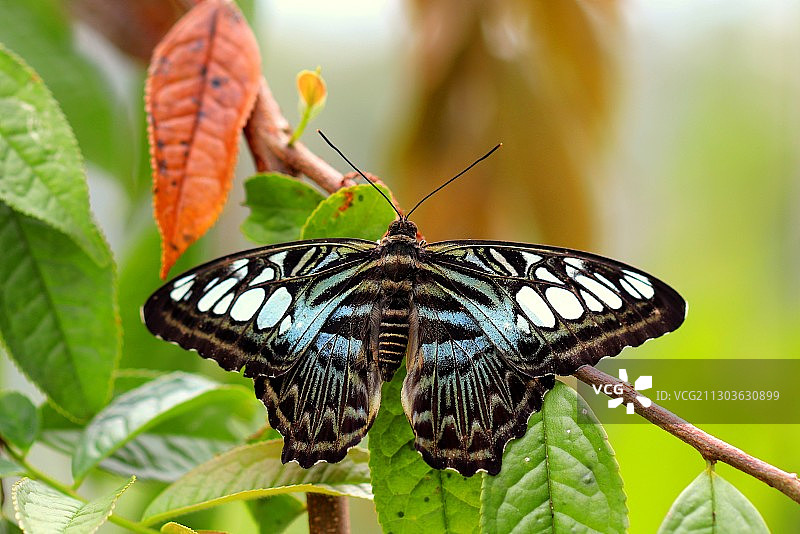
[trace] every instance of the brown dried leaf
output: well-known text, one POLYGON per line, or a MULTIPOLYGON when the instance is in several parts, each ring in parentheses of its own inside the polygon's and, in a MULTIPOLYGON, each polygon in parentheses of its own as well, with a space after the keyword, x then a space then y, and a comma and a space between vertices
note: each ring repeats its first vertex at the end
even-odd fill
POLYGON ((163 279, 180 254, 213 225, 224 205, 234 172, 239 134, 249 115, 256 97, 260 78, 260 56, 255 38, 243 16, 232 2, 225 0, 206 0, 193 8, 174 26, 155 49, 148 76, 146 94, 154 185, 155 216, 162 236, 162 260, 161 275, 163 279))

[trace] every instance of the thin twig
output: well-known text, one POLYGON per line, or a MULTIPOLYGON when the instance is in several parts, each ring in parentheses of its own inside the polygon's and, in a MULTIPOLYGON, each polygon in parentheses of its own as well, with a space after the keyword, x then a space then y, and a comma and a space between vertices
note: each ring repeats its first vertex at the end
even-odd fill
POLYGON ((574 375, 586 384, 598 386, 606 384, 621 385, 625 401, 633 404, 636 413, 693 447, 708 461, 720 461, 756 478, 780 491, 800 504, 800 480, 797 473, 789 473, 773 466, 703 431, 653 402, 650 407, 645 407, 634 399, 639 394, 631 385, 590 366, 583 366, 574 375))
POLYGON ((287 120, 282 114, 266 81, 262 79, 258 96, 248 123, 245 128, 245 134, 258 171, 278 170, 293 175, 301 173, 308 177, 326 191, 332 193, 345 186, 355 185, 354 181, 345 177, 326 162, 314 154, 299 141, 290 146, 288 144, 292 131, 287 120))

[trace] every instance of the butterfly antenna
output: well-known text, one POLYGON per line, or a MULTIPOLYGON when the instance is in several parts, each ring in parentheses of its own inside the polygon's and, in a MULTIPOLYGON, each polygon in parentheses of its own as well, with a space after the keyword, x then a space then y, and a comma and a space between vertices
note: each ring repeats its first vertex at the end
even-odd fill
POLYGON ((476 160, 466 168, 440 186, 424 197, 406 214, 406 219, 425 201, 439 191, 448 185, 467 172, 473 167, 490 156, 493 153, 503 145, 500 143, 497 145, 484 155, 476 160))
POLYGON ((346 157, 325 135, 321 130, 317 129, 317 132, 331 148, 337 152, 354 170, 379 192, 386 200, 401 219, 403 219, 403 216, 394 204, 384 192, 346 157))

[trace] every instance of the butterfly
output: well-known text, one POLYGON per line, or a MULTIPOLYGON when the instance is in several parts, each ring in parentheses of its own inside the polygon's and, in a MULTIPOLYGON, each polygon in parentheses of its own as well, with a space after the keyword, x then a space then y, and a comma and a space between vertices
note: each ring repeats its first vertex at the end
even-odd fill
POLYGON ((241 370, 254 379, 256 394, 267 407, 269 424, 284 436, 282 462, 296 461, 305 469, 320 461, 337 462, 366 435, 379 410, 382 382, 391 380, 405 357, 407 374, 402 387, 402 405, 415 435, 415 447, 430 466, 438 469, 451 468, 468 477, 480 470, 497 475, 506 443, 525 434, 529 415, 541 409, 544 394, 553 387, 555 375, 564 375, 677 328, 684 320, 686 303, 674 289, 652 276, 620 262, 584 252, 562 248, 498 241, 457 240, 426 244, 408 217, 421 202, 405 216, 400 213, 379 242, 356 239, 317 239, 263 247, 220 258, 185 272, 158 289, 143 306, 143 320, 153 334, 217 361, 226 370, 241 370))

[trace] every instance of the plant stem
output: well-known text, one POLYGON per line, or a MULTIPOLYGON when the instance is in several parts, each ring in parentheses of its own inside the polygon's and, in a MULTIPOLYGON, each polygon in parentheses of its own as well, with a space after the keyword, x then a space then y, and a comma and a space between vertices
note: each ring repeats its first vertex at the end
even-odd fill
POLYGON ((282 114, 266 81, 262 78, 258 96, 248 123, 245 127, 245 134, 257 169, 261 172, 276 170, 293 175, 304 174, 327 192, 332 193, 343 187, 355 185, 355 181, 346 178, 339 172, 299 142, 289 145, 292 132, 287 120, 282 114))
POLYGON ((346 498, 318 493, 307 493, 307 507, 309 518, 309 534, 349 534, 350 530, 349 515, 349 503, 346 498))
POLYGON ((9 447, 6 451, 19 465, 25 469, 29 477, 43 482, 64 494, 87 503, 87 501, 77 493, 74 489, 42 472, 33 466, 20 454, 9 447))
POLYGON ((311 115, 311 106, 305 106, 303 114, 299 123, 295 129, 287 143, 289 147, 293 146, 297 140, 301 137, 310 119, 311 115))
POLYGON ((600 386, 607 384, 621 385, 625 402, 633 403, 635 412, 662 429, 695 448, 707 461, 714 462, 719 461, 727 464, 777 489, 800 504, 800 480, 797 473, 789 473, 750 455, 735 447, 703 431, 662 407, 653 402, 649 408, 634 400, 638 393, 631 385, 590 366, 582 366, 574 375, 586 384, 600 386))
MULTIPOLYGON (((6 451, 19 465, 25 469, 29 477, 44 483, 62 493, 87 504, 88 501, 77 493, 74 489, 42 472, 33 466, 20 454, 8 447, 6 451)), ((108 518, 109 521, 137 533, 146 534, 158 534, 158 531, 148 528, 137 522, 136 522, 111 513, 108 518)))
POLYGON ((142 534, 159 534, 159 531, 146 527, 140 523, 129 520, 115 514, 111 514, 108 518, 109 521, 116 524, 120 526, 128 529, 133 532, 136 532, 142 534))

